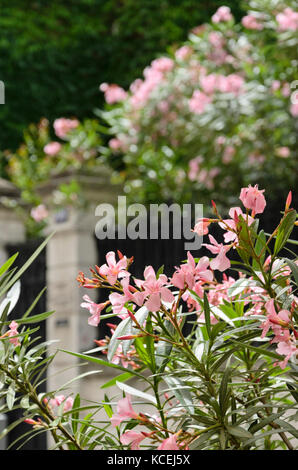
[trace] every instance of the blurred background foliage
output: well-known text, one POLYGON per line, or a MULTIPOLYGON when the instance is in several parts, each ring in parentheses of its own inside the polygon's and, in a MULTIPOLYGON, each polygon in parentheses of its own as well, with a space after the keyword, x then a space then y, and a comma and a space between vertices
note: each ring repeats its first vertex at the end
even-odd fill
MULTIPOLYGON (((51 121, 59 116, 75 116, 80 119, 93 116, 93 108, 103 105, 103 97, 97 88, 101 82, 114 82, 125 88, 136 78, 141 75, 144 68, 159 52, 165 52, 168 46, 185 40, 190 29, 209 20, 218 7, 224 4, 230 6, 235 17, 239 19, 244 14, 239 3, 234 1, 166 0, 143 0, 139 2, 129 0, 0 0, 0 79, 5 82, 6 104, 0 107, 1 132, 0 137, 0 149, 15 150, 23 139, 22 133, 31 122, 38 122, 44 115, 51 121)), ((2 157, 0 170, 4 176, 4 162, 2 157)))

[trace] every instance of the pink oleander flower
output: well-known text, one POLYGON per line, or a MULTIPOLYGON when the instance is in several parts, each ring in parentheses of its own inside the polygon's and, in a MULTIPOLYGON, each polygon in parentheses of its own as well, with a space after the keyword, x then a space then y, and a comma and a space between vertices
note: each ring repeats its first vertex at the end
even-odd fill
POLYGON ((63 412, 66 412, 72 409, 74 401, 72 397, 70 397, 70 396, 66 398, 64 395, 60 395, 56 396, 48 402, 49 406, 53 409, 60 406, 63 402, 64 403, 63 408, 63 412))
POLYGON ((44 149, 43 149, 46 154, 50 156, 54 156, 58 154, 61 149, 62 145, 58 142, 54 141, 52 142, 51 142, 46 145, 45 145, 44 149))
POLYGON ((130 449, 133 450, 140 450, 139 444, 147 437, 147 434, 142 432, 137 432, 133 430, 127 430, 120 438, 120 442, 124 445, 130 445, 130 449))
POLYGON ((189 101, 189 107, 190 111, 195 113, 196 114, 202 114, 205 110, 207 105, 212 102, 212 98, 204 93, 196 89, 193 93, 192 97, 189 101))
POLYGON ((88 295, 84 295, 83 298, 86 302, 81 303, 81 307, 84 308, 88 309, 91 315, 92 316, 88 318, 88 324, 92 326, 96 326, 97 327, 100 322, 100 315, 102 310, 107 306, 109 302, 102 303, 98 304, 92 301, 88 295))
POLYGON ((243 188, 242 187, 241 192, 239 197, 243 204, 245 208, 246 208, 252 211, 252 217, 256 214, 261 213, 264 211, 266 205, 266 201, 263 195, 263 194, 265 190, 259 190, 257 185, 256 184, 253 188, 250 184, 247 188, 243 188))
POLYGON ((111 84, 103 83, 99 86, 100 91, 104 92, 106 102, 109 104, 113 104, 124 100, 127 98, 127 92, 122 88, 115 84, 111 84))
POLYGON ((211 243, 212 244, 202 244, 202 246, 206 246, 207 249, 213 254, 217 254, 218 256, 213 259, 210 263, 210 267, 214 270, 218 270, 222 272, 229 268, 231 265, 230 260, 226 257, 226 253, 230 250, 231 246, 232 245, 224 245, 221 243, 219 244, 212 235, 209 234, 209 239, 211 243))
POLYGON ((147 266, 144 271, 144 280, 140 280, 136 279, 135 282, 138 287, 143 289, 147 299, 144 304, 150 311, 154 312, 159 310, 161 306, 161 301, 168 303, 174 302, 174 297, 172 293, 167 286, 168 284, 168 279, 166 275, 162 274, 157 278, 154 270, 152 266, 147 266))
POLYGON ((3 335, 0 338, 0 339, 9 338, 9 342, 15 346, 20 346, 21 343, 20 342, 18 337, 13 338, 15 337, 12 336, 16 336, 19 334, 17 330, 18 326, 19 326, 17 322, 13 321, 12 321, 9 326, 9 330, 3 335))
POLYGON ((130 395, 126 395, 126 397, 122 399, 119 400, 117 406, 117 413, 114 413, 112 417, 111 418, 111 423, 114 427, 119 426, 122 421, 132 419, 138 419, 139 415, 133 410, 131 402, 130 395))
POLYGON ((57 136, 63 139, 68 133, 68 132, 77 127, 78 127, 79 123, 77 119, 59 118, 54 121, 53 125, 55 132, 57 136))
POLYGON ((253 30, 262 30, 264 26, 262 25, 264 24, 259 23, 256 17, 252 15, 247 15, 242 18, 242 23, 245 28, 253 30))
POLYGON ((278 30, 281 31, 294 31, 298 30, 298 13, 294 11, 290 8, 286 8, 284 11, 276 15, 276 20, 278 24, 278 30))
POLYGON ((31 210, 31 216, 36 222, 40 222, 47 218, 49 214, 49 213, 45 205, 43 204, 41 204, 31 210))
POLYGON ((298 353, 298 350, 296 346, 290 341, 284 341, 279 343, 277 348, 276 351, 278 354, 286 356, 284 360, 277 363, 280 365, 281 369, 283 369, 286 367, 289 360, 291 356, 298 353))
POLYGON ((143 305, 145 298, 147 294, 143 290, 143 292, 138 291, 137 289, 129 285, 129 278, 125 277, 120 282, 122 286, 123 290, 123 294, 118 293, 114 292, 110 294, 109 299, 112 305, 113 312, 119 316, 127 313, 127 311, 123 306, 128 302, 132 302, 139 306, 143 305))
POLYGON ((177 445, 176 435, 174 434, 168 438, 164 439, 162 443, 159 445, 157 449, 160 450, 180 450, 178 444, 177 445))
POLYGON ((213 23, 226 22, 233 20, 233 16, 229 7, 225 6, 222 6, 218 8, 218 9, 212 17, 212 21, 213 23))
POLYGON ((227 230, 224 235, 224 239, 225 243, 229 243, 229 242, 237 240, 237 233, 235 233, 238 220, 240 215, 244 218, 243 219, 247 221, 249 227, 254 221, 254 219, 250 216, 246 216, 242 211, 240 207, 234 207, 229 210, 229 215, 232 219, 224 219, 223 222, 219 222, 219 226, 225 230, 227 230), (230 230, 227 229, 229 228, 230 230))
POLYGON ((125 255, 116 263, 116 256, 114 252, 111 251, 106 254, 106 259, 107 263, 98 268, 99 275, 106 276, 108 281, 111 285, 115 284, 118 278, 130 277, 130 273, 127 271, 128 261, 125 255))
POLYGON ((199 280, 203 282, 211 282, 213 279, 213 275, 209 268, 209 261, 208 257, 202 257, 196 265, 195 261, 193 257, 189 251, 187 254, 188 259, 187 263, 182 264, 178 267, 171 280, 172 284, 179 289, 183 289, 187 286, 188 288, 193 289, 195 282, 199 280))
POLYGON ((288 328, 290 320, 290 312, 287 310, 281 310, 277 315, 274 305, 274 298, 265 303, 265 309, 267 313, 267 317, 266 321, 261 324, 261 328, 263 329, 261 337, 264 338, 269 330, 272 329, 275 335, 280 335, 281 329, 284 328, 288 328))
POLYGON ((212 220, 208 218, 199 218, 194 227, 193 232, 197 233, 199 236, 203 236, 208 234, 209 230, 208 228, 212 220))

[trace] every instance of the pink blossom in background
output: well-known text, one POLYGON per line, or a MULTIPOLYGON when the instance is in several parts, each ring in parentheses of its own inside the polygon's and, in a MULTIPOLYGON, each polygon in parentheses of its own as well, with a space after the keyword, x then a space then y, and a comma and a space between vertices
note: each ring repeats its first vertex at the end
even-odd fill
POLYGON ((291 93, 291 88, 290 84, 286 82, 286 83, 283 84, 282 89, 281 91, 283 96, 285 97, 289 97, 291 93))
POLYGON ((189 46, 185 45, 176 50, 175 54, 175 58, 182 61, 186 59, 192 52, 192 48, 189 46))
POLYGON ((284 11, 276 15, 276 20, 278 24, 278 30, 281 31, 294 31, 298 30, 298 12, 294 12, 291 8, 286 8, 284 11))
POLYGON ((290 149, 288 147, 284 146, 285 147, 281 147, 276 150, 276 154, 280 157, 284 158, 288 158, 290 155, 290 149))
POLYGON ((192 97, 189 101, 189 109, 196 114, 201 114, 204 112, 207 105, 212 102, 212 98, 208 96, 204 93, 196 89, 193 93, 192 97))
POLYGON ((121 141, 117 138, 114 138, 110 139, 109 143, 109 147, 113 150, 118 150, 120 149, 122 145, 121 141))
POLYGON ((215 48, 223 48, 225 44, 225 40, 221 33, 220 33, 216 31, 209 32, 208 39, 211 45, 215 48))
POLYGON ((256 184, 253 188, 250 184, 247 188, 243 188, 242 187, 241 192, 239 197, 243 204, 245 208, 251 210, 254 215, 260 213, 264 211, 266 205, 266 201, 263 194, 265 190, 259 190, 257 185, 256 184))
POLYGON ((230 145, 228 145, 224 150, 222 160, 224 164, 227 164, 231 162, 233 158, 234 154, 235 156, 236 151, 234 147, 230 145))
POLYGON ((60 151, 62 146, 59 142, 54 141, 52 142, 51 142, 46 145, 45 145, 44 149, 43 149, 46 154, 51 156, 55 156, 60 151))
POLYGON ((199 156, 189 161, 189 169, 188 176, 191 181, 194 181, 197 177, 199 171, 200 165, 201 164, 203 160, 201 156, 199 156))
POLYGON ((233 16, 229 7, 225 6, 222 6, 218 8, 218 9, 212 17, 212 21, 213 23, 226 22, 233 20, 233 16))
POLYGON ((272 91, 276 91, 280 89, 281 85, 281 82, 278 80, 273 80, 271 87, 272 91))
POLYGON ((298 115, 298 102, 296 103, 292 103, 290 107, 290 113, 291 113, 293 117, 297 117, 298 115))
POLYGON ((127 96, 127 92, 122 88, 115 84, 111 84, 103 83, 99 86, 100 91, 104 92, 106 103, 111 104, 125 100, 127 96))
POLYGON ((174 434, 167 438, 159 445, 157 449, 160 450, 180 450, 177 443, 176 436, 175 434, 174 434))
POLYGON ((130 449, 133 450, 138 450, 140 449, 139 444, 147 437, 145 433, 139 432, 137 432, 133 430, 127 430, 120 438, 120 442, 124 445, 130 445, 130 449))
POLYGON ((259 23, 256 17, 252 15, 247 15, 242 18, 242 23, 245 28, 253 30, 262 30, 263 28, 263 24, 259 23))
POLYGON ((172 70, 174 66, 174 62, 171 58, 165 57, 161 57, 152 61, 151 64, 152 69, 157 70, 161 72, 168 72, 172 70))
POLYGON ((47 218, 49 214, 49 213, 45 205, 43 204, 41 204, 31 210, 31 216, 36 222, 40 222, 47 218))
POLYGON ((97 304, 91 300, 89 296, 84 294, 83 298, 85 302, 81 303, 81 307, 84 308, 88 309, 91 315, 92 316, 88 318, 88 324, 92 326, 97 326, 100 322, 100 315, 102 310, 106 307, 108 302, 97 304))
POLYGON ((78 127, 79 123, 77 119, 59 118, 54 121, 53 125, 55 132, 57 136, 63 139, 68 133, 68 132, 77 127, 78 127))
POLYGON ((117 412, 116 414, 115 412, 111 418, 111 423, 114 427, 119 426, 120 423, 125 420, 132 419, 136 419, 138 418, 138 414, 133 410, 131 402, 130 395, 128 395, 124 398, 119 400, 117 406, 117 412))

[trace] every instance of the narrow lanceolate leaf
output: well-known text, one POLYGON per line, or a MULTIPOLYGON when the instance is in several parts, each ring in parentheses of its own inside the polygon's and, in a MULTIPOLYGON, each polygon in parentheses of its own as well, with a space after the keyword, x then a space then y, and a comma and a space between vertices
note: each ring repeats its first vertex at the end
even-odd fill
MULTIPOLYGON (((61 349, 59 350, 61 351, 79 358, 83 360, 104 366, 105 366, 123 371, 123 372, 127 372, 127 369, 119 365, 108 362, 96 357, 94 357, 87 355, 74 352, 61 349)), ((132 369, 130 372, 133 375, 142 379, 146 381, 151 385, 150 381, 144 376, 132 369)))
POLYGON ((14 262, 18 255, 18 253, 16 253, 7 260, 0 268, 0 276, 2 276, 5 272, 9 271, 8 270, 14 262))
POLYGON ((209 339, 211 336, 211 327, 210 312, 210 308, 206 292, 204 292, 204 314, 206 327, 209 339))
POLYGON ((276 237, 274 248, 274 255, 278 254, 282 248, 283 248, 287 241, 294 227, 294 224, 296 220, 296 215, 297 215, 296 211, 292 209, 287 214, 284 218, 277 232, 276 237))
POLYGON ((13 407, 15 399, 15 384, 13 383, 12 382, 7 391, 6 397, 6 401, 8 409, 11 410, 13 407))
POLYGON ((116 382, 124 382, 128 380, 134 376, 129 372, 127 372, 122 374, 121 374, 116 377, 113 378, 101 386, 101 389, 109 388, 110 387, 116 385, 116 382))
POLYGON ((185 383, 180 379, 176 377, 166 376, 164 378, 166 382, 177 399, 180 403, 182 407, 185 407, 188 413, 193 414, 194 414, 194 407, 191 393, 190 392, 185 383))
POLYGON ((248 431, 238 426, 227 426, 227 430, 229 433, 230 434, 241 439, 248 439, 253 437, 253 435, 248 431))
MULTIPOLYGON (((266 254, 266 249, 263 248, 266 247, 266 236, 264 231, 262 229, 259 233, 255 246, 255 251, 258 257, 262 252, 262 254, 260 259, 260 263, 263 265, 266 254)), ((253 260, 253 264, 252 266, 255 270, 260 268, 260 266, 258 262, 254 259, 253 260)))
POLYGON ((154 396, 147 393, 141 391, 124 383, 120 382, 117 381, 116 384, 121 390, 130 395, 136 396, 140 398, 143 398, 144 400, 152 402, 155 405, 157 405, 156 399, 154 396))
POLYGON ((125 348, 125 344, 127 340, 119 342, 118 337, 130 335, 132 334, 132 321, 130 317, 127 318, 123 320, 122 320, 115 330, 109 344, 107 357, 108 361, 112 360, 120 344, 125 348))
POLYGON ((221 384, 219 390, 219 403, 221 410, 222 414, 225 415, 227 408, 228 403, 227 403, 229 396, 228 389, 228 385, 231 377, 231 373, 232 371, 230 365, 229 367, 230 358, 229 358, 227 366, 222 378, 221 384))
POLYGON ((0 297, 6 293, 16 282, 29 267, 45 247, 50 239, 54 234, 50 234, 44 241, 37 249, 33 254, 25 263, 16 273, 10 280, 0 291, 0 297))
POLYGON ((295 280, 295 281, 298 286, 298 267, 295 262, 289 259, 285 258, 285 262, 287 263, 291 270, 295 280))

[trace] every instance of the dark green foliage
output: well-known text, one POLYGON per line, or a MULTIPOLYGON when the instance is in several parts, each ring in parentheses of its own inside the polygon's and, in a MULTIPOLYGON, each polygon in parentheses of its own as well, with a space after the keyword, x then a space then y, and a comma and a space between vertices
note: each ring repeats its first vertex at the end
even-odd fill
POLYGON ((115 82, 124 87, 128 86, 142 71, 158 53, 164 53, 169 45, 185 40, 190 29, 207 21, 220 5, 230 5, 236 18, 242 15, 238 2, 215 0, 211 1, 189 0, 143 0, 138 2, 129 0, 0 0, 1 15, 0 20, 0 79, 5 82, 6 104, 0 107, 1 132, 0 137, 0 149, 16 149, 22 139, 22 131, 32 122, 38 122, 41 117, 46 116, 50 121, 61 116, 76 116, 80 118, 92 116, 94 108, 102 105, 103 99, 97 87, 103 82, 115 82))

